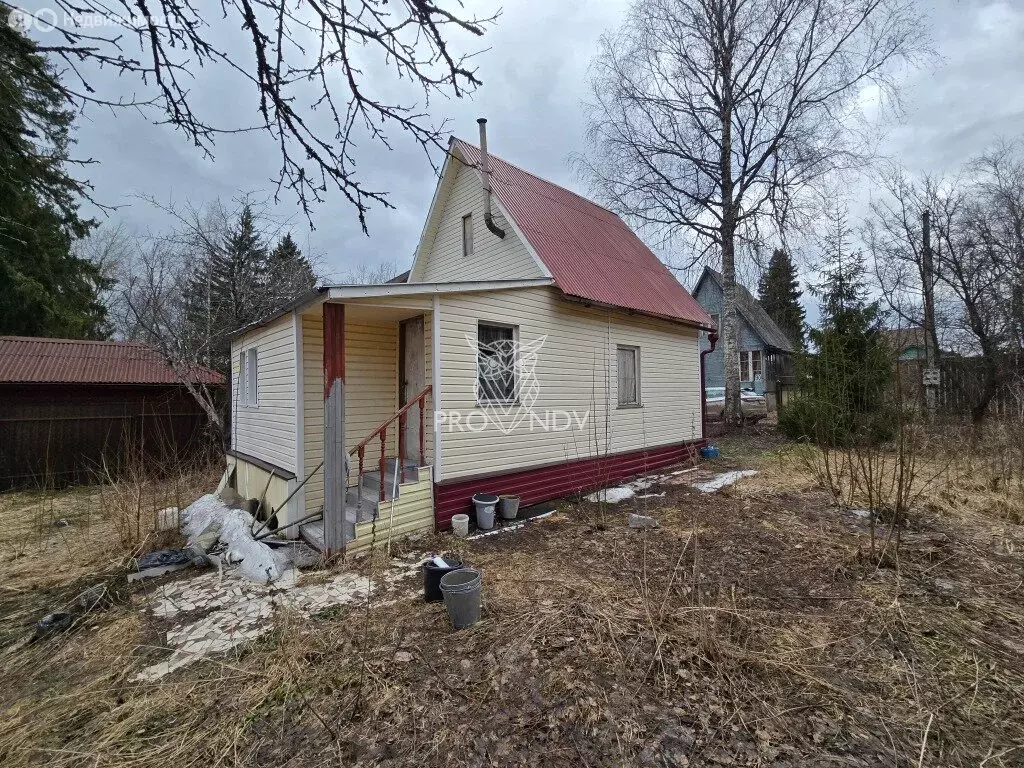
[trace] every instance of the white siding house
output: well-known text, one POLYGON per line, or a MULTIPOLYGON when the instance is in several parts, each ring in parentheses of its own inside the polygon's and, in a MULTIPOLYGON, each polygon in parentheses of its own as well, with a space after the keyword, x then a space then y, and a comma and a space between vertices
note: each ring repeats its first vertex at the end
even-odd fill
POLYGON ((301 535, 330 550, 364 551, 377 538, 447 527, 453 514, 469 509, 469 498, 478 491, 520 494, 525 505, 690 458, 703 439, 699 330, 711 328, 711 319, 620 219, 599 206, 498 159, 483 157, 475 146, 454 141, 406 283, 324 287, 291 312, 241 334, 233 343, 232 455, 242 496, 257 497, 271 472, 272 502, 280 527, 321 513, 325 522, 284 529, 284 535, 301 535), (485 167, 493 187, 490 225, 482 180, 485 167), (249 350, 256 350, 255 393, 246 369, 249 350), (347 462, 324 461, 324 455, 348 456, 347 462), (325 354, 325 326, 335 351, 325 354))

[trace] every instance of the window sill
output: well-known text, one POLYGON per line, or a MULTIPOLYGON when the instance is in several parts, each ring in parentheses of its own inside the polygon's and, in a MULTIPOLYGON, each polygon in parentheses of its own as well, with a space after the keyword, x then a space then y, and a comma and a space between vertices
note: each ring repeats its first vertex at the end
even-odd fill
POLYGON ((521 401, 517 399, 511 400, 477 400, 477 406, 481 407, 497 405, 504 406, 516 406, 521 405, 521 401))
POLYGON ((618 404, 616 409, 622 409, 626 410, 631 409, 640 409, 644 406, 640 403, 631 403, 629 404, 618 404))

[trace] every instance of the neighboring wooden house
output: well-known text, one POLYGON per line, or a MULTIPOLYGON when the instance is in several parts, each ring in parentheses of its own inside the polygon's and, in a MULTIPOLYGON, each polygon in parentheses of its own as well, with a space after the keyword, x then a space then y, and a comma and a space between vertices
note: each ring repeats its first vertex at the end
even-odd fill
MULTIPOLYGON (((208 422, 204 412, 169 365, 150 347, 138 343, 22 337, 0 337, 0 485, 5 487, 63 485, 95 480, 104 463, 115 473, 130 452, 142 451, 163 464, 209 446, 203 438, 208 422)), ((222 389, 225 378, 212 370, 196 367, 194 382, 222 389)))
POLYGON ((281 527, 324 511, 324 524, 301 525, 302 535, 330 551, 357 551, 396 534, 448 528, 453 514, 471 511, 471 497, 479 492, 520 494, 524 505, 609 483, 689 458, 702 443, 699 332, 711 328, 711 318, 619 218, 588 200, 492 156, 488 165, 478 147, 453 139, 407 282, 324 287, 282 314, 237 335, 232 344, 232 448, 228 462, 237 468, 236 484, 245 498, 266 494, 281 527))
MULTIPOLYGON (((758 394, 776 393, 778 382, 793 378, 793 355, 794 349, 791 341, 771 318, 746 287, 737 282, 737 310, 739 321, 737 341, 740 370, 741 388, 753 388, 758 394)), ((724 337, 722 333, 723 309, 723 276, 718 272, 706 267, 692 292, 694 297, 711 316, 718 330, 719 340, 714 350, 707 355, 705 363, 705 386, 710 387, 724 387, 724 337)), ((709 345, 706 335, 702 335, 701 349, 708 349, 709 345)))

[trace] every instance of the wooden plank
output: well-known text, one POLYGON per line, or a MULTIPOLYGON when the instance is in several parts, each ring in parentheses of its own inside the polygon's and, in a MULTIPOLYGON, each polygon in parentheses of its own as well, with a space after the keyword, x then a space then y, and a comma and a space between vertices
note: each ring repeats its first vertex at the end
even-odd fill
POLYGON ((325 389, 324 398, 324 532, 327 557, 343 553, 346 539, 354 537, 354 531, 347 531, 351 526, 346 522, 344 512, 346 485, 344 427, 345 377, 345 333, 343 304, 325 303, 324 308, 324 345, 323 358, 325 389))

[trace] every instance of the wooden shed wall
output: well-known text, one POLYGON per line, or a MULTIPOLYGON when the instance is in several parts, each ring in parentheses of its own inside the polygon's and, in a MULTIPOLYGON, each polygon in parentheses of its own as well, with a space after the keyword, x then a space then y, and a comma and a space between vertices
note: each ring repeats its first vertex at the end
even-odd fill
POLYGON ((159 386, 4 384, 0 386, 0 487, 39 487, 91 482, 96 480, 105 460, 108 467, 116 471, 123 467, 128 456, 141 448, 147 456, 165 464, 175 460, 193 457, 209 449, 211 442, 205 413, 182 386, 159 386))

